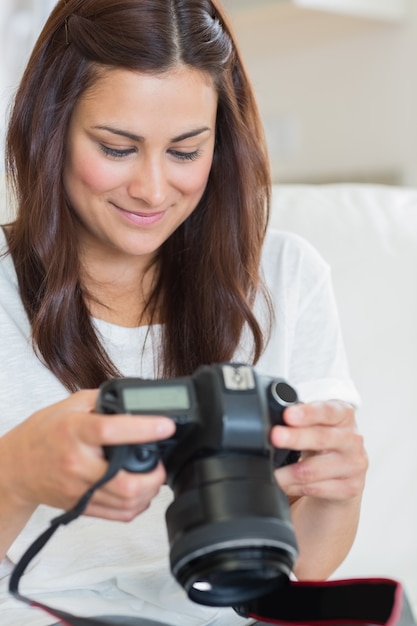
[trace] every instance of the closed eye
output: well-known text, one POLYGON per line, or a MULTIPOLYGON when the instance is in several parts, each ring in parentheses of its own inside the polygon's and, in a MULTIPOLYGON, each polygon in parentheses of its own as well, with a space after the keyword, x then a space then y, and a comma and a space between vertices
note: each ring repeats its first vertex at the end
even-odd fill
MULTIPOLYGON (((113 158, 120 159, 128 156, 132 154, 138 152, 136 148, 117 149, 109 147, 105 144, 100 143, 99 146, 105 155, 113 158)), ((177 150, 171 150, 169 151, 172 156, 178 160, 183 161, 193 161, 199 158, 201 154, 201 150, 197 149, 197 150, 189 152, 185 152, 177 150)))
POLYGON ((170 152, 176 159, 184 161, 193 161, 199 158, 201 154, 201 152, 198 148, 197 150, 190 152, 183 152, 175 150, 171 150, 170 152))
POLYGON ((104 144, 99 144, 100 149, 104 152, 105 155, 115 158, 122 158, 130 155, 136 152, 136 148, 120 149, 112 148, 104 144))

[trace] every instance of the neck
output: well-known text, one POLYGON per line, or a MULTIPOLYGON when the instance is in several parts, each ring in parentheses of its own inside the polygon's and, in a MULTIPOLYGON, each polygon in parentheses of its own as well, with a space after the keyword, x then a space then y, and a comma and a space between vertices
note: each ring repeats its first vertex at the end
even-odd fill
POLYGON ((159 319, 151 319, 151 312, 146 310, 146 305, 152 292, 156 273, 156 266, 144 266, 142 259, 116 260, 107 257, 103 260, 89 261, 88 265, 83 263, 81 274, 81 280, 86 293, 87 303, 91 316, 122 326, 131 327, 142 325, 148 325, 151 321, 155 323, 159 319))

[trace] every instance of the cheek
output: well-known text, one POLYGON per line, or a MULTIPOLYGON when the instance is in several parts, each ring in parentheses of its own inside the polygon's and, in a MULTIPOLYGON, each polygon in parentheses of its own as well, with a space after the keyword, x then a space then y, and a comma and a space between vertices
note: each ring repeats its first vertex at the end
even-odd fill
POLYGON ((74 156, 67 165, 65 178, 69 191, 79 189, 87 190, 91 192, 98 193, 108 190, 117 185, 121 177, 113 167, 102 159, 95 158, 90 155, 82 155, 78 156, 74 156))
POLYGON ((192 171, 183 172, 181 184, 183 193, 199 199, 202 195, 206 187, 211 167, 211 161, 207 163, 196 164, 192 171))

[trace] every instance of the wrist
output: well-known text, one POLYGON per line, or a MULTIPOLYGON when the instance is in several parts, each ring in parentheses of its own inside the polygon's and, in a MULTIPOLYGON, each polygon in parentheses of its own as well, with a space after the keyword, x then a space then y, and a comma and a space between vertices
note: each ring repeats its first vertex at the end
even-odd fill
POLYGON ((3 559, 8 549, 24 527, 37 507, 31 503, 26 502, 18 496, 7 486, 0 484, 0 560, 3 559))

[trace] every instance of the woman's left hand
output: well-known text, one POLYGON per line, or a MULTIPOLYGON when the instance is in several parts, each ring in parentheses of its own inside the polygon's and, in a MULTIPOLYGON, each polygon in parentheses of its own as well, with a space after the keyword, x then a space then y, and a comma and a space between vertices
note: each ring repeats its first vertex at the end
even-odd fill
POLYGON ((299 462, 276 470, 276 478, 281 488, 291 499, 306 496, 325 500, 342 501, 360 496, 363 491, 368 462, 362 436, 357 432, 354 409, 344 401, 330 401, 295 405, 286 409, 284 413, 285 426, 277 426, 272 429, 271 440, 273 446, 301 451, 301 457, 299 462))

